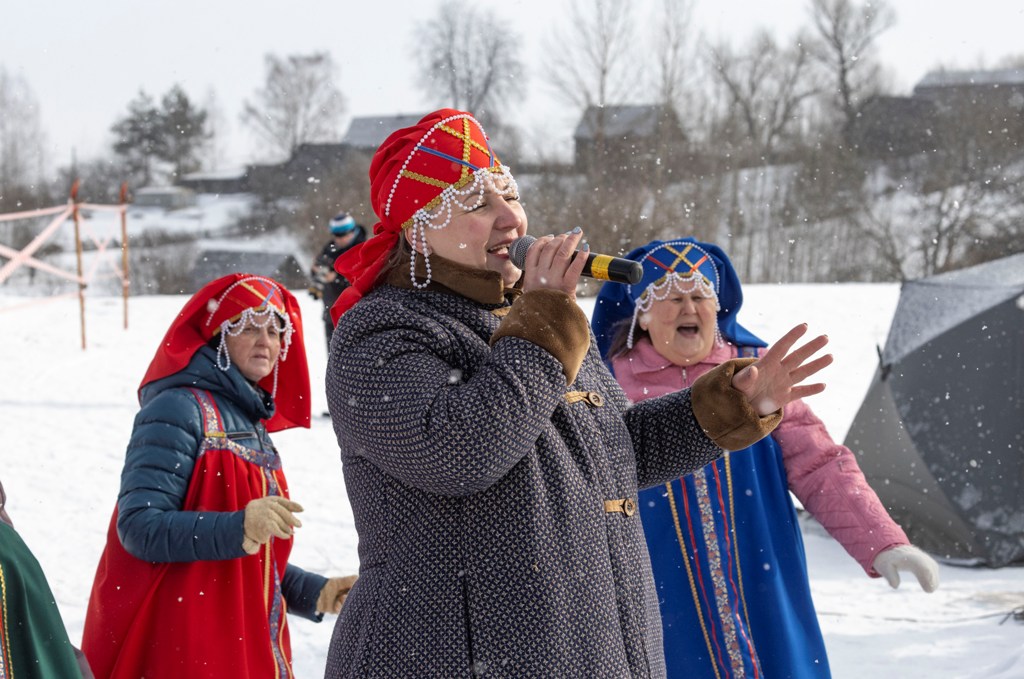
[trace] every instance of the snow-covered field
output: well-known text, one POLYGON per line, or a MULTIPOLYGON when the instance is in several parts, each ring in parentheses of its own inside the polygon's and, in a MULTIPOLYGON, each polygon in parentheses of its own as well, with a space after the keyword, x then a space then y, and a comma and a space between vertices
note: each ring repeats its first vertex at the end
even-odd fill
MULTIPOLYGON (((137 406, 135 390, 162 335, 185 297, 139 297, 130 299, 128 329, 123 329, 121 299, 91 296, 86 303, 87 350, 81 350, 78 300, 0 297, 0 319, 5 327, 0 375, 0 474, 8 494, 8 507, 14 523, 45 569, 74 643, 80 641, 86 603, 117 490, 123 454, 137 406)), ((980 570, 941 566, 941 589, 927 596, 911 580, 894 592, 881 579, 869 580, 846 553, 814 523, 807 521, 805 533, 813 590, 836 679, 1024 678, 1024 622, 1004 619, 1008 611, 1024 604, 1024 568, 980 570)), ((875 344, 883 343, 898 296, 897 285, 829 285, 747 286, 743 323, 770 342, 796 322, 809 321, 812 333, 827 332, 837 362, 825 372, 828 390, 810 401, 836 438, 842 441, 868 386, 876 363, 875 344)), ((358 566, 355 535, 330 420, 316 417, 310 430, 292 430, 277 434, 293 496, 306 507, 293 554, 294 564, 330 575, 354 572, 358 566)), ((302 679, 322 676, 332 625, 294 619, 292 629, 296 675, 302 679)), ((314 387, 314 415, 326 409, 322 377, 326 359, 317 303, 298 290, 306 325, 306 341, 314 387)), ((580 301, 589 310, 592 300, 580 301)))

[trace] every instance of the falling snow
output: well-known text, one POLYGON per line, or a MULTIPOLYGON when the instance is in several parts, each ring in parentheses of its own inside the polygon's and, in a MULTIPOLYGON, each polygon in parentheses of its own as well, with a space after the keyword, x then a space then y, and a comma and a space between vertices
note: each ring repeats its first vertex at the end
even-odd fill
MULTIPOLYGON (((116 497, 124 450, 137 407, 137 386, 168 323, 184 302, 183 297, 157 296, 131 299, 128 330, 122 328, 122 309, 119 297, 86 299, 88 350, 81 351, 78 303, 74 298, 36 302, 5 314, 5 351, 18 359, 5 362, 0 388, 5 430, 1 471, 12 519, 46 571, 73 641, 80 641, 88 595, 116 497)), ((1008 610, 1024 604, 1024 568, 968 569, 942 565, 940 591, 926 596, 905 578, 900 590, 891 590, 882 579, 869 579, 843 549, 812 522, 802 519, 812 586, 835 678, 890 677, 896 666, 902 679, 942 677, 1018 679, 1024 675, 1024 622, 1000 622, 1008 610)), ((829 335, 837 362, 824 372, 829 389, 811 402, 837 440, 842 440, 869 385, 877 360, 875 344, 883 344, 900 289, 897 284, 859 285, 747 285, 741 318, 745 326, 771 340, 799 321, 809 321, 812 331, 829 335)), ((330 418, 315 417, 312 428, 275 433, 293 497, 305 507, 292 556, 294 564, 331 576, 354 572, 358 564, 356 536, 330 418)), ((321 624, 290 618, 296 676, 322 677, 334 618, 321 624)), ((326 361, 318 302, 297 291, 307 331, 314 415, 326 409, 323 380, 326 361)), ((448 379, 454 385, 465 381, 465 376, 453 370, 448 379)), ((0 296, 0 311, 19 300, 0 296)), ((588 314, 592 299, 580 300, 588 314)))

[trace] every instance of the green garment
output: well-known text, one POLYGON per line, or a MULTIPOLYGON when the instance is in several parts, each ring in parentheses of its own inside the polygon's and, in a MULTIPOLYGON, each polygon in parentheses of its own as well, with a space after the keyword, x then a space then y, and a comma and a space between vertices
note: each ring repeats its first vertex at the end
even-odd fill
POLYGON ((39 563, 14 529, 0 520, 0 618, 0 679, 79 679, 82 675, 56 603, 39 563))

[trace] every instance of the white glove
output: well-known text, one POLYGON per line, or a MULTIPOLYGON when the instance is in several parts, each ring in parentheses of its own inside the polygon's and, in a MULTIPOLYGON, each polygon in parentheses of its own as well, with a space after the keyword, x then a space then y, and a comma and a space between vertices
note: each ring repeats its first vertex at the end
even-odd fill
POLYGON ((875 570, 886 579, 892 588, 897 588, 900 583, 899 571, 908 571, 913 573, 924 591, 930 593, 937 589, 939 581, 938 565, 931 557, 916 547, 908 544, 889 548, 879 553, 875 558, 872 565, 875 570))

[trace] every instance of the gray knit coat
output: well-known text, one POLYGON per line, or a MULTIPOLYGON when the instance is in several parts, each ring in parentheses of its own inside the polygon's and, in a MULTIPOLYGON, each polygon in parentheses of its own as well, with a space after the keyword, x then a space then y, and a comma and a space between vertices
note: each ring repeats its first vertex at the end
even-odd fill
POLYGON ((593 341, 574 383, 567 387, 562 364, 543 347, 515 336, 488 343, 501 322, 499 305, 482 304, 450 292, 410 290, 384 284, 341 317, 332 341, 327 378, 327 395, 340 448, 345 482, 359 538, 360 576, 337 621, 327 659, 326 677, 661 677, 665 673, 658 605, 639 514, 612 509, 637 498, 637 489, 659 484, 704 465, 722 453, 694 419, 689 390, 631 405, 600 358, 593 341))

